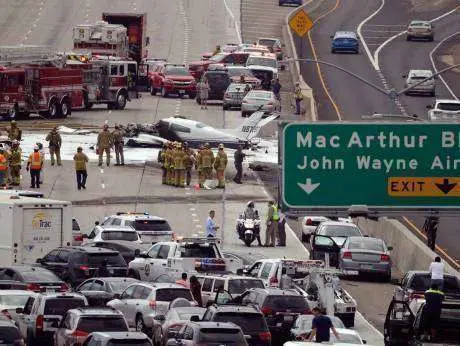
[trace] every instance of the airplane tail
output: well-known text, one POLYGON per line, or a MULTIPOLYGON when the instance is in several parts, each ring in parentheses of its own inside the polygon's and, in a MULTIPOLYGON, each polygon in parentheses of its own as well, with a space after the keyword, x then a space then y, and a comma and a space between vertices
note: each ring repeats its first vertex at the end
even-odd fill
POLYGON ((247 141, 250 140, 256 136, 257 136, 261 128, 279 116, 278 114, 274 114, 267 117, 268 118, 262 119, 265 113, 261 111, 257 111, 243 121, 240 126, 233 130, 235 134, 239 139, 247 141))

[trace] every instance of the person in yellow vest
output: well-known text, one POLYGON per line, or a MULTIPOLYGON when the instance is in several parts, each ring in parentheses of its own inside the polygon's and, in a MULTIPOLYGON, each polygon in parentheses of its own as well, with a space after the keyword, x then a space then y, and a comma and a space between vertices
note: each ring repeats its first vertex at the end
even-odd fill
POLYGON ((158 154, 157 161, 161 164, 162 176, 162 184, 166 184, 167 169, 166 166, 166 151, 169 143, 165 142, 162 147, 158 154))
POLYGON ((214 163, 214 169, 216 170, 218 182, 218 188, 225 188, 225 172, 228 160, 227 155, 224 151, 224 144, 219 144, 219 148, 214 163))
POLYGON ((104 151, 106 154, 106 164, 108 168, 110 165, 110 155, 111 149, 113 146, 113 138, 112 134, 108 129, 108 125, 104 123, 103 130, 98 134, 97 141, 97 146, 99 157, 99 161, 98 166, 102 166, 103 162, 103 157, 104 151))
POLYGON ((170 172, 170 185, 175 186, 176 184, 176 180, 175 175, 176 171, 175 170, 177 152, 177 142, 173 142, 171 146, 170 158, 169 162, 170 172))
POLYGON ((214 162, 214 155, 211 149, 210 148, 210 144, 206 143, 204 149, 202 153, 202 166, 203 182, 208 179, 212 179, 212 170, 214 162))
POLYGON ((40 188, 40 172, 42 168, 43 164, 43 158, 39 151, 39 148, 36 144, 34 147, 34 152, 29 155, 29 158, 27 163, 26 170, 29 171, 30 169, 31 181, 31 188, 40 188))
POLYGON ((17 140, 13 140, 12 144, 11 153, 9 157, 9 163, 11 179, 11 185, 16 186, 20 185, 20 181, 21 177, 20 175, 22 159, 22 151, 20 147, 19 146, 19 141, 17 140))
POLYGON ((0 186, 5 186, 5 177, 8 167, 8 163, 7 159, 4 154, 5 152, 3 146, 0 146, 0 186))
POLYGON ((77 149, 77 153, 75 154, 73 158, 75 162, 76 177, 78 190, 81 190, 81 188, 86 189, 87 171, 86 164, 89 160, 86 154, 83 153, 83 151, 82 147, 78 147, 77 149))
POLYGON ((114 130, 112 133, 112 138, 115 151, 116 162, 115 166, 124 166, 124 149, 123 134, 122 130, 121 125, 116 125, 114 126, 114 130))
POLYGON ((58 128, 56 125, 48 134, 45 139, 45 140, 49 142, 49 150, 51 162, 51 166, 54 166, 55 162, 55 155, 56 157, 56 161, 58 166, 62 165, 61 161, 60 150, 62 143, 62 139, 59 133, 58 132, 58 128))
POLYGON ((186 176, 185 178, 187 187, 188 186, 190 186, 191 180, 191 175, 192 169, 196 159, 194 151, 190 148, 187 142, 184 142, 184 150, 186 154, 186 160, 185 164, 186 168, 186 176))
POLYGON ((175 177, 175 186, 180 187, 184 187, 185 185, 185 181, 186 159, 186 153, 183 147, 182 148, 182 144, 178 143, 177 148, 177 150, 174 161, 175 177))
POLYGON ((20 141, 22 138, 22 132, 17 125, 16 121, 14 120, 13 119, 10 123, 10 127, 4 129, 6 130, 8 134, 8 138, 11 140, 15 140, 20 141))
POLYGON ((274 201, 268 201, 268 209, 266 223, 266 228, 265 247, 274 247, 276 243, 276 239, 278 238, 278 227, 279 217, 278 210, 277 206, 274 201))
POLYGON ((195 169, 197 170, 198 174, 198 182, 200 187, 203 187, 204 177, 202 170, 202 156, 204 148, 204 146, 202 145, 200 145, 195 157, 195 169))

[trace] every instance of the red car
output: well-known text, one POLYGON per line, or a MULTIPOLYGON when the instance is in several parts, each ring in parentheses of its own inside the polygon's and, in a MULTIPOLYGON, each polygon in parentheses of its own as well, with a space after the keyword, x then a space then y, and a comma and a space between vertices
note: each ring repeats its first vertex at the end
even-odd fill
POLYGON ((202 60, 189 63, 189 71, 196 79, 200 79, 204 72, 208 69, 209 65, 214 64, 245 65, 246 61, 249 56, 249 53, 239 52, 234 52, 230 53, 220 53, 215 55, 211 57, 207 60, 202 60))
POLYGON ((181 97, 187 94, 191 98, 196 98, 197 88, 195 78, 184 65, 168 64, 158 65, 156 69, 150 73, 150 91, 153 96, 159 91, 164 98, 171 94, 175 94, 181 97))

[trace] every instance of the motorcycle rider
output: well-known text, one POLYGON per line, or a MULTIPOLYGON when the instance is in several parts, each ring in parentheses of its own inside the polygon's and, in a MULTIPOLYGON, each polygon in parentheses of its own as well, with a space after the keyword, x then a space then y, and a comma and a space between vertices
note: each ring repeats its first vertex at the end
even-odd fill
MULTIPOLYGON (((251 202, 248 202, 245 210, 243 214, 242 215, 244 219, 260 220, 259 219, 259 214, 257 209, 255 209, 255 205, 253 201, 249 201, 251 202)), ((254 234, 258 242, 258 246, 263 246, 262 245, 260 237, 260 229, 257 229, 257 231, 255 230, 254 234)), ((238 229, 238 231, 240 239, 244 239, 244 227, 238 229)))

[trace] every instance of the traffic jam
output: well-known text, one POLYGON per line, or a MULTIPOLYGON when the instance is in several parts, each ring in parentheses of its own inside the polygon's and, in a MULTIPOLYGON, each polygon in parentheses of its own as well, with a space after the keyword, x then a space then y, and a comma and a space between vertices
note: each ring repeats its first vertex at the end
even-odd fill
MULTIPOLYGON (((85 231, 75 216, 72 203, 44 198, 43 194, 17 190, 2 190, 0 194, 0 214, 3 225, 0 242, 0 345, 62 346, 127 345, 154 346, 207 345, 281 345, 290 346, 323 343, 330 345, 349 345, 370 344, 357 330, 359 305, 344 283, 359 285, 368 280, 394 286, 393 298, 385 303, 383 345, 460 345, 460 280, 457 275, 446 274, 440 258, 435 258, 428 269, 407 271, 399 281, 392 276, 392 245, 365 232, 355 217, 339 217, 327 215, 301 215, 299 245, 310 254, 303 259, 293 258, 281 248, 287 244, 261 244, 260 234, 274 222, 278 231, 286 222, 276 204, 270 206, 271 216, 259 215, 251 201, 235 221, 231 230, 244 251, 280 249, 279 257, 250 260, 224 252, 223 240, 218 234, 186 236, 172 226, 172 220, 147 212, 124 210, 90 221, 93 226, 85 231)), ((282 101, 274 86, 285 67, 285 52, 280 37, 261 37, 254 42, 218 44, 213 52, 203 52, 199 61, 179 64, 148 56, 147 14, 103 12, 101 21, 77 25, 72 29, 73 50, 64 53, 39 45, 0 46, 0 116, 9 120, 30 118, 63 119, 72 115, 72 111, 93 112, 96 105, 106 105, 108 110, 124 110, 129 102, 140 98, 173 97, 193 99, 199 109, 207 109, 209 101, 220 101, 223 111, 235 109, 241 112, 242 124, 237 135, 219 132, 234 147, 250 145, 245 127, 266 124, 280 116, 282 101)), ((187 140, 193 145, 193 138, 179 137, 205 125, 194 120, 173 117, 160 120, 158 136, 125 135, 133 146, 163 145, 167 140, 187 140)), ((212 146, 223 142, 220 136, 214 141, 206 139, 212 146)), ((280 1, 279 4, 302 4, 297 1, 280 1)))

